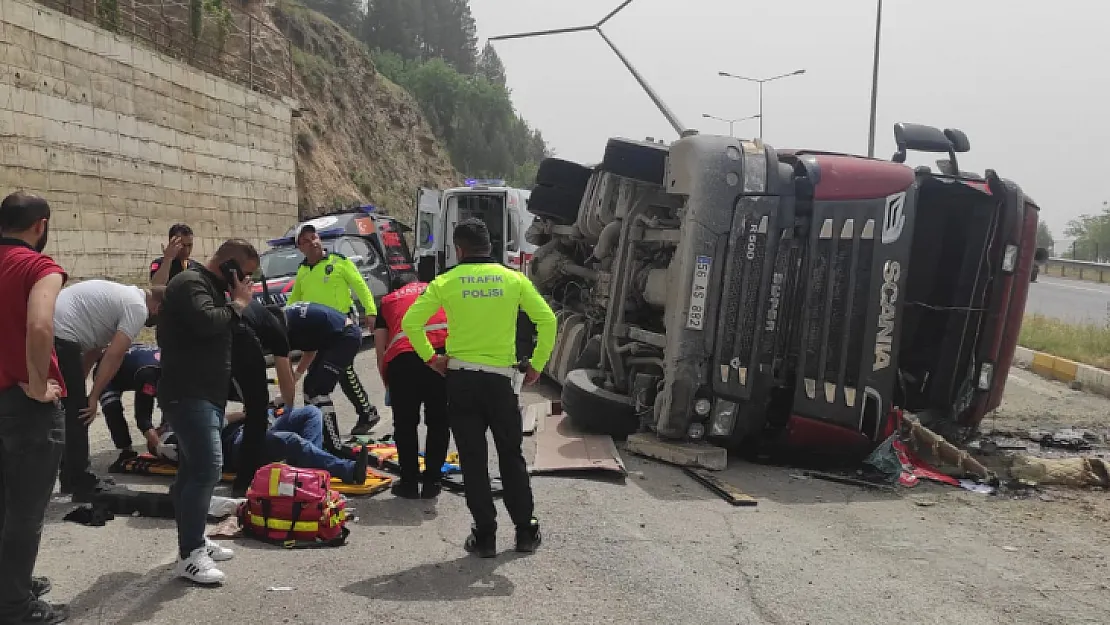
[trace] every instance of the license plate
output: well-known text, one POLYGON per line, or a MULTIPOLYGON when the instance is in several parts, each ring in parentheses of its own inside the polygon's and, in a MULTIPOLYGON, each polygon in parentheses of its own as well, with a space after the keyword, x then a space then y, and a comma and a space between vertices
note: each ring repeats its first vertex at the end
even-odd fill
POLYGON ((708 285, 712 260, 710 256, 698 256, 694 270, 693 282, 689 304, 689 309, 686 327, 693 330, 702 330, 705 319, 707 300, 708 285))

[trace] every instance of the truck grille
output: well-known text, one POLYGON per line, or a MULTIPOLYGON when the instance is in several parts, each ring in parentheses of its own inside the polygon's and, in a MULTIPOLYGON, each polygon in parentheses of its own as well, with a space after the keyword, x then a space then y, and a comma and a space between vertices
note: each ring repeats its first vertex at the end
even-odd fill
POLYGON ((819 417, 850 427, 859 426, 859 389, 862 368, 871 364, 865 359, 868 310, 872 303, 876 220, 867 214, 862 206, 841 206, 834 208, 826 205, 815 209, 808 267, 804 275, 808 285, 808 297, 802 309, 802 347, 799 366, 800 387, 796 391, 795 406, 803 410, 807 405, 819 417))
POLYGON ((742 198, 735 215, 728 253, 728 278, 725 283, 714 351, 715 368, 710 375, 717 393, 740 399, 750 399, 752 379, 757 372, 766 370, 774 361, 783 303, 784 292, 789 286, 791 251, 781 249, 779 241, 782 234, 777 210, 779 198, 769 197, 742 198))

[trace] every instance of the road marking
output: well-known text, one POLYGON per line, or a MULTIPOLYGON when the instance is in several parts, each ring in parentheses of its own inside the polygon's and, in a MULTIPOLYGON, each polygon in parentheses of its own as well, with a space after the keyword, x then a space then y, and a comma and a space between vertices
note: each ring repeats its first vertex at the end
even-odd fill
POLYGON ((1055 287, 1097 293, 1110 296, 1110 288, 1092 288, 1068 284, 1056 281, 1039 281, 1033 285, 1037 285, 1055 287))

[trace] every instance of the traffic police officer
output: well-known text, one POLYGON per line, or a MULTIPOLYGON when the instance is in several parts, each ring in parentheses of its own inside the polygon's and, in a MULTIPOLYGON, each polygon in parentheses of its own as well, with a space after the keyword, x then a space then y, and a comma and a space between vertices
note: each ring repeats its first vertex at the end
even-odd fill
POLYGON ((491 257, 489 228, 479 219, 465 219, 456 226, 453 237, 460 264, 435 279, 406 313, 401 326, 420 358, 447 378, 448 413, 461 462, 467 503, 474 520, 474 528, 465 543, 466 550, 482 557, 495 557, 496 514, 489 481, 486 430, 492 431, 499 460, 505 505, 516 528, 516 551, 525 553, 534 551, 542 541, 538 522, 533 515, 534 503, 523 448, 522 420, 517 395, 516 327, 518 311, 523 310, 536 326, 538 335, 531 362, 520 363, 528 385, 536 382, 553 349, 557 322, 551 309, 525 275, 501 265, 491 257), (442 306, 447 316, 446 356, 436 354, 425 327, 428 321, 442 306))
MULTIPOLYGON (((351 292, 355 292, 365 311, 367 330, 373 333, 377 311, 373 296, 357 267, 343 255, 326 250, 313 224, 304 224, 297 232, 295 244, 305 257, 298 269, 288 303, 307 302, 324 305, 358 321, 351 292)), ((339 378, 339 383, 344 393, 355 407, 359 419, 350 434, 355 435, 369 434, 380 419, 376 407, 371 403, 363 385, 352 364, 339 378)), ((297 369, 298 377, 304 374, 312 360, 303 358, 297 369)))

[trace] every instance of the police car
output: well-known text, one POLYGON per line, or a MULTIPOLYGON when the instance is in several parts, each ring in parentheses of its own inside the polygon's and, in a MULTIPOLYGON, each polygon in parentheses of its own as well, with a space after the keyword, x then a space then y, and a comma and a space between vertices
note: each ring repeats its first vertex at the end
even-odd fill
MULTIPOLYGON (((313 225, 320 236, 327 251, 340 254, 351 260, 359 270, 377 302, 389 292, 393 278, 416 275, 412 255, 403 235, 412 230, 392 217, 378 213, 373 206, 362 206, 328 213, 294 225, 281 237, 269 241, 270 249, 261 254, 259 274, 254 289, 254 298, 265 304, 284 305, 293 289, 294 278, 304 257, 295 245, 295 235, 302 225, 313 225)), ((365 312, 356 296, 355 303, 360 316, 365 312)))

